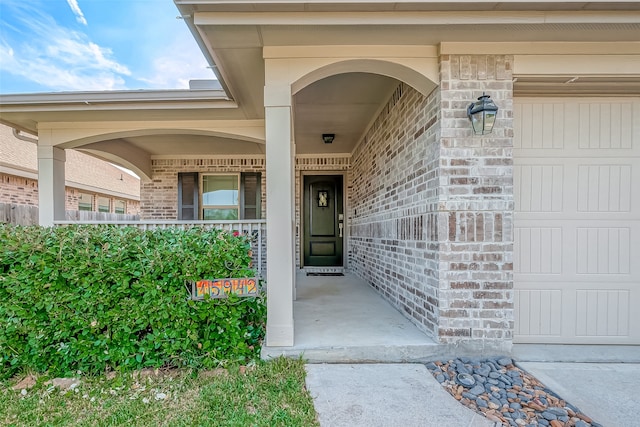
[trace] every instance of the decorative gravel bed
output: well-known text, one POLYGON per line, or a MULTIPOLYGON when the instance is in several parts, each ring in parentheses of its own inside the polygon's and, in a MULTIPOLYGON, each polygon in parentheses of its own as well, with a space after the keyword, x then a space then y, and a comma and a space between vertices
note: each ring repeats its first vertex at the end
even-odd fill
POLYGON ((516 366, 511 358, 504 357, 485 359, 460 358, 452 360, 431 362, 426 365, 429 370, 451 395, 466 406, 496 422, 501 422, 504 426, 523 427, 543 426, 558 427, 603 427, 587 416, 546 387, 534 377, 516 366))

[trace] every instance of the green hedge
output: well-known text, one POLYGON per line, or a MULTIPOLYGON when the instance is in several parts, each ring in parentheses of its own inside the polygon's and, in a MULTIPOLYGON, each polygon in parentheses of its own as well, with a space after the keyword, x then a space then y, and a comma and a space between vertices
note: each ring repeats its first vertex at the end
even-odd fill
POLYGON ((247 238, 216 230, 193 228, 188 230, 164 229, 148 231, 110 226, 74 226, 51 228, 0 225, 0 349, 1 377, 7 377, 19 371, 30 370, 59 376, 77 372, 98 373, 111 369, 131 369, 168 366, 213 367, 226 362, 243 362, 258 356, 264 329, 266 306, 263 298, 231 298, 200 301, 189 301, 185 280, 233 277, 254 277, 255 273, 250 267, 249 242, 247 238))

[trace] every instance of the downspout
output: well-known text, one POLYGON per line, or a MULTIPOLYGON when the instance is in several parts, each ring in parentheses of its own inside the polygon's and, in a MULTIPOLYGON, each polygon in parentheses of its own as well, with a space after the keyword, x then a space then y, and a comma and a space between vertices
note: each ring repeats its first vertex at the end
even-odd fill
POLYGON ((12 132, 14 136, 15 137, 20 140, 37 144, 38 143, 38 139, 29 137, 21 134, 19 130, 15 128, 12 128, 12 132))

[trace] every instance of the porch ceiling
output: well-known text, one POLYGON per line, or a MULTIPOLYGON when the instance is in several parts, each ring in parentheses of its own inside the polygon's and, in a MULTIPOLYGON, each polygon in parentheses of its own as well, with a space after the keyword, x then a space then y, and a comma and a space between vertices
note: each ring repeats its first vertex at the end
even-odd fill
POLYGON ((354 147, 366 130, 380 108, 400 82, 385 76, 362 73, 347 73, 326 78, 307 87, 294 96, 295 123, 294 128, 297 154, 351 153, 354 147), (323 133, 336 134, 333 144, 325 144, 321 137, 323 133))
POLYGON ((174 158, 186 155, 194 156, 233 155, 263 155, 265 152, 264 144, 234 139, 199 135, 170 134, 168 135, 151 135, 123 138, 121 139, 135 147, 148 153, 153 158, 165 156, 174 158))

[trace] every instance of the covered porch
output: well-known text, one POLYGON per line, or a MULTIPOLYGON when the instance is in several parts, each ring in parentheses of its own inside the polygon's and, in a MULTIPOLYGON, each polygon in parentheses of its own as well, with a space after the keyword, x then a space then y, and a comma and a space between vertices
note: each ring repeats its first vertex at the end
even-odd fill
POLYGON ((395 308, 381 297, 373 288, 352 273, 346 273, 342 276, 309 276, 303 271, 299 271, 296 276, 296 298, 293 304, 295 324, 294 346, 290 347, 263 347, 262 357, 267 359, 284 355, 291 357, 302 357, 311 363, 366 362, 415 362, 431 360, 445 354, 445 350, 420 330, 395 308))

